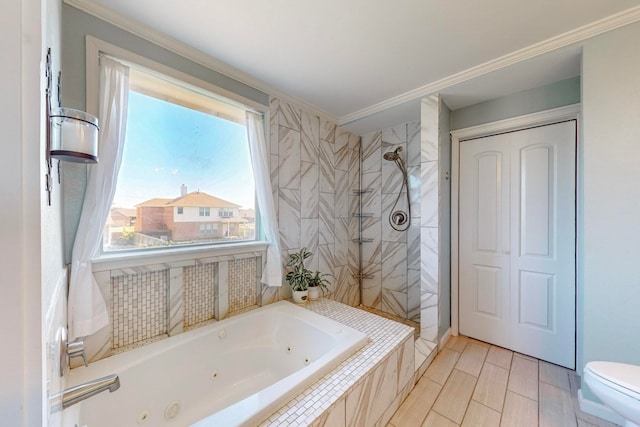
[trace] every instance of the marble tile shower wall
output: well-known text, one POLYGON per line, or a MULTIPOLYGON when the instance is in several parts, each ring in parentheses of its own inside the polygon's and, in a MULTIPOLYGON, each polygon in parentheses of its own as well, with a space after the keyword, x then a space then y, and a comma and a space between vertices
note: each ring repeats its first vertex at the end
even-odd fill
MULTIPOLYGON (((358 224, 352 213, 357 211, 357 198, 353 191, 359 189, 359 150, 360 138, 317 116, 278 99, 272 99, 270 106, 270 158, 272 189, 280 226, 280 236, 283 261, 292 253, 305 246, 314 254, 307 264, 310 269, 332 274, 330 281, 331 298, 343 303, 354 306, 360 302, 358 281, 353 276, 358 268, 358 245, 351 240, 357 237, 358 224)), ((287 285, 279 289, 263 287, 263 301, 289 297, 291 292, 287 285)))
POLYGON ((440 135, 439 122, 441 103, 439 95, 434 95, 421 100, 421 184, 420 259, 420 313, 421 337, 432 342, 438 342, 438 326, 439 316, 438 309, 440 278, 439 241, 439 205, 440 201, 439 186, 439 153, 440 135))
POLYGON ((362 136, 363 157, 362 164, 362 189, 369 191, 363 194, 362 212, 372 216, 363 218, 363 238, 372 240, 363 244, 363 273, 369 277, 363 280, 363 289, 362 302, 365 306, 376 308, 388 313, 418 321, 420 317, 420 267, 421 181, 421 159, 420 122, 412 122, 362 136), (407 211, 406 190, 398 197, 402 184, 402 174, 394 162, 383 159, 383 153, 401 148, 400 154, 406 163, 409 179, 412 217, 411 226, 407 232, 400 232, 393 229, 387 220, 397 198, 397 209, 407 211))

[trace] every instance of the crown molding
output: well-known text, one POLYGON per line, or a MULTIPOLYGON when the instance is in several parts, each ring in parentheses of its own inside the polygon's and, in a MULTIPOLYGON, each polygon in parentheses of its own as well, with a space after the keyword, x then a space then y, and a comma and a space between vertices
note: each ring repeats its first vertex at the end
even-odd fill
POLYGON ((494 134, 514 131, 523 129, 528 127, 545 125, 561 121, 577 119, 579 117, 581 109, 581 104, 579 103, 528 114, 470 127, 451 131, 452 138, 456 141, 462 141, 480 138, 494 134))
POLYGON ((640 5, 594 22, 511 53, 428 84, 375 104, 360 110, 340 117, 338 124, 342 126, 399 105, 440 91, 447 88, 532 58, 579 42, 603 33, 635 22, 640 20, 640 5))
POLYGON ((304 109, 325 119, 343 126, 388 109, 438 92, 444 89, 490 73, 549 52, 574 44, 595 36, 635 22, 640 21, 640 6, 635 7, 610 16, 503 56, 393 97, 357 111, 339 117, 301 99, 281 92, 269 85, 203 52, 164 34, 159 31, 118 13, 91 0, 64 0, 65 3, 155 44, 183 57, 267 94, 304 109))
POLYGON ((159 31, 121 14, 92 0, 64 0, 65 3, 71 6, 135 35, 153 43, 165 49, 237 81, 260 91, 301 108, 334 123, 338 123, 338 117, 314 105, 308 103, 296 97, 283 93, 263 82, 205 53, 159 31))

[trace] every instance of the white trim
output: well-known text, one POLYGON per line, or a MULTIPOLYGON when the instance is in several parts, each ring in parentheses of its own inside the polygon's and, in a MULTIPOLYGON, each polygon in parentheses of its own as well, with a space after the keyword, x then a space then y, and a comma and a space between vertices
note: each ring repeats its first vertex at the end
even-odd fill
POLYGON ((446 344, 452 336, 452 333, 451 328, 448 328, 442 336, 439 341, 438 347, 439 347, 438 351, 439 350, 443 349, 446 345, 446 344))
MULTIPOLYGON (((580 103, 553 109, 507 119, 458 130, 451 132, 452 155, 451 194, 451 331, 452 335, 459 335, 459 278, 458 274, 459 252, 459 162, 460 142, 494 134, 512 131, 529 127, 543 125, 566 120, 578 120, 581 109, 580 103)), ((576 191, 578 183, 576 181, 576 191)))
POLYGON ((538 126, 552 123, 564 120, 576 119, 581 107, 579 103, 557 108, 506 119, 452 131, 451 136, 459 141, 482 137, 498 133, 507 132, 533 126, 538 126))
POLYGON ((625 425, 625 419, 608 407, 600 403, 584 398, 582 391, 582 389, 578 389, 578 399, 580 410, 586 413, 621 426, 625 425))
POLYGON ((185 246, 166 249, 153 249, 104 253, 99 257, 91 261, 93 272, 130 268, 149 265, 158 265, 179 262, 188 262, 197 259, 232 256, 240 258, 244 254, 248 254, 265 251, 269 245, 266 241, 248 241, 246 242, 223 243, 212 245, 185 246))
POLYGON ((301 107, 310 112, 334 123, 338 123, 338 117, 314 105, 307 103, 301 99, 281 92, 269 85, 203 52, 164 34, 159 31, 137 21, 120 14, 101 4, 92 0, 64 0, 64 3, 96 17, 106 22, 144 39, 198 64, 231 78, 241 83, 287 102, 301 107))
POLYGON ((446 88, 465 82, 541 55, 579 42, 606 32, 640 20, 640 5, 559 35, 516 51, 495 59, 446 77, 442 79, 417 88, 357 111, 340 117, 338 124, 343 126, 388 109, 441 91, 446 88))

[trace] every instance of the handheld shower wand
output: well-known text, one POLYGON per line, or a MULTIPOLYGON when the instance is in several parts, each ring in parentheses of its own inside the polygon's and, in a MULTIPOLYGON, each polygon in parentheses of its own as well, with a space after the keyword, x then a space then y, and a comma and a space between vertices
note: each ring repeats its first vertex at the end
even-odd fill
POLYGON ((389 222, 392 228, 397 231, 406 231, 409 229, 411 222, 411 208, 409 188, 408 175, 405 163, 400 154, 402 147, 398 147, 392 152, 387 152, 383 154, 383 158, 388 161, 393 161, 401 171, 402 175, 402 184, 397 197, 389 214, 389 222), (401 210, 395 210, 400 199, 402 192, 406 188, 407 207, 408 213, 401 210))

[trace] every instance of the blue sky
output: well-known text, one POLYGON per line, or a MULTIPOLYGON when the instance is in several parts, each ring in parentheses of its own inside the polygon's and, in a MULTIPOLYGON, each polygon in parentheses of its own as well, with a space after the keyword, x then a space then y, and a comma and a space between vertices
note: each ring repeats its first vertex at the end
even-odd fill
POLYGON ((198 190, 238 204, 245 208, 254 208, 254 187, 245 126, 131 91, 129 95, 129 104, 126 139, 113 207, 131 207, 146 200, 157 197, 174 198, 180 196, 180 184, 185 184, 190 192, 198 190))

